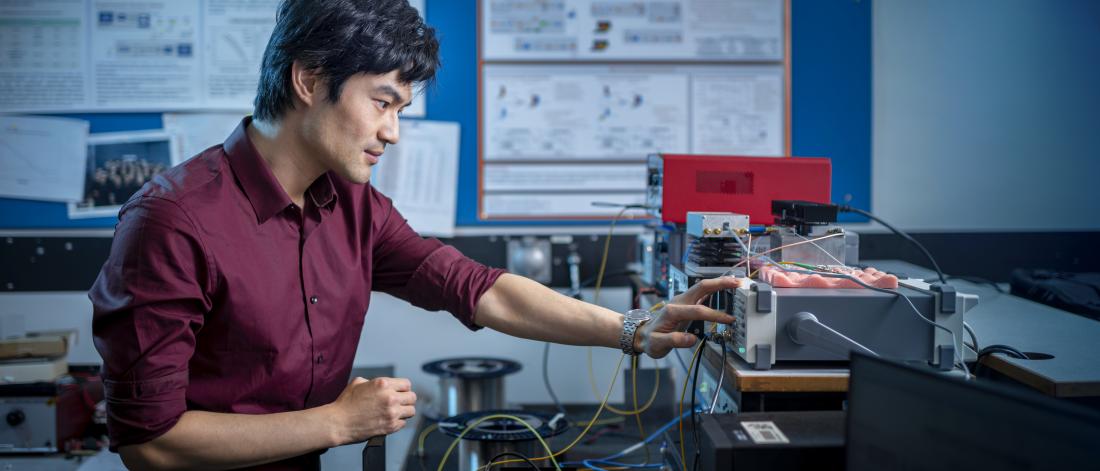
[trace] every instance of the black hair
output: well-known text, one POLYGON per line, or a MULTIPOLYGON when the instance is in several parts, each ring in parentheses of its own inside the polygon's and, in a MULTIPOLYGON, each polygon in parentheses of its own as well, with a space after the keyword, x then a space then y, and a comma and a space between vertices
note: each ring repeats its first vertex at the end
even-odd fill
POLYGON ((358 73, 384 74, 397 70, 399 80, 404 83, 415 84, 431 82, 440 64, 438 54, 439 45, 434 29, 425 24, 419 13, 404 0, 283 0, 278 10, 276 24, 264 53, 254 109, 254 118, 273 122, 294 106, 290 76, 293 62, 297 60, 307 69, 317 71, 328 84, 328 101, 337 102, 346 79, 358 73))

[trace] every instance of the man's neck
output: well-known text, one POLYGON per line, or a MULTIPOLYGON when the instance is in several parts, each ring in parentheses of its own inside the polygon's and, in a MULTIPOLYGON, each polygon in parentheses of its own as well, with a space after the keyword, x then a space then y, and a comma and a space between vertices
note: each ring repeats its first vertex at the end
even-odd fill
POLYGON ((304 193, 320 175, 324 173, 324 169, 313 162, 305 145, 291 130, 296 128, 287 121, 294 118, 290 116, 285 116, 278 122, 253 120, 247 130, 248 136, 259 154, 292 201, 300 207, 304 207, 304 193))

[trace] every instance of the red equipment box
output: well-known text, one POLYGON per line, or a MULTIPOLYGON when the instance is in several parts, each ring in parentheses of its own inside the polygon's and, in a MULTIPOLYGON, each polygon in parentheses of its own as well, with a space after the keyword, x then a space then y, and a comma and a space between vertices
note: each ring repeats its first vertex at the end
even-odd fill
POLYGON ((659 154, 648 157, 647 204, 651 208, 659 208, 659 215, 664 222, 685 224, 687 211, 712 211, 731 212, 749 215, 751 224, 774 224, 774 217, 771 212, 771 200, 802 200, 823 203, 830 202, 831 182, 831 163, 829 159, 807 157, 785 158, 701 155, 659 154))

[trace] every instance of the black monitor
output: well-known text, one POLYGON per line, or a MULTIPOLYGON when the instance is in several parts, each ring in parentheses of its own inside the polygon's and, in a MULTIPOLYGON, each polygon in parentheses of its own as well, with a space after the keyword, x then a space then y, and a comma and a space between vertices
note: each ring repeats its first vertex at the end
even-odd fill
POLYGON ((883 470, 978 471, 1100 469, 1100 412, 1027 391, 1004 390, 951 377, 935 371, 852 353, 847 424, 847 462, 849 471, 883 470))

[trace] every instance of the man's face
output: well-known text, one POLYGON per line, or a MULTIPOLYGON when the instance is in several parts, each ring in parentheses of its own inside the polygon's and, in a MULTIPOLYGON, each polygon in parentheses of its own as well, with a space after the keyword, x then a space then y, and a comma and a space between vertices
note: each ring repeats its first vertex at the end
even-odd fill
POLYGON ((319 88, 317 98, 305 113, 302 130, 304 142, 309 142, 310 150, 319 165, 352 182, 367 183, 371 175, 371 168, 378 163, 386 146, 399 142, 399 113, 410 101, 412 94, 412 85, 399 82, 397 70, 383 75, 357 74, 346 80, 336 104, 327 99, 327 84, 319 88))

